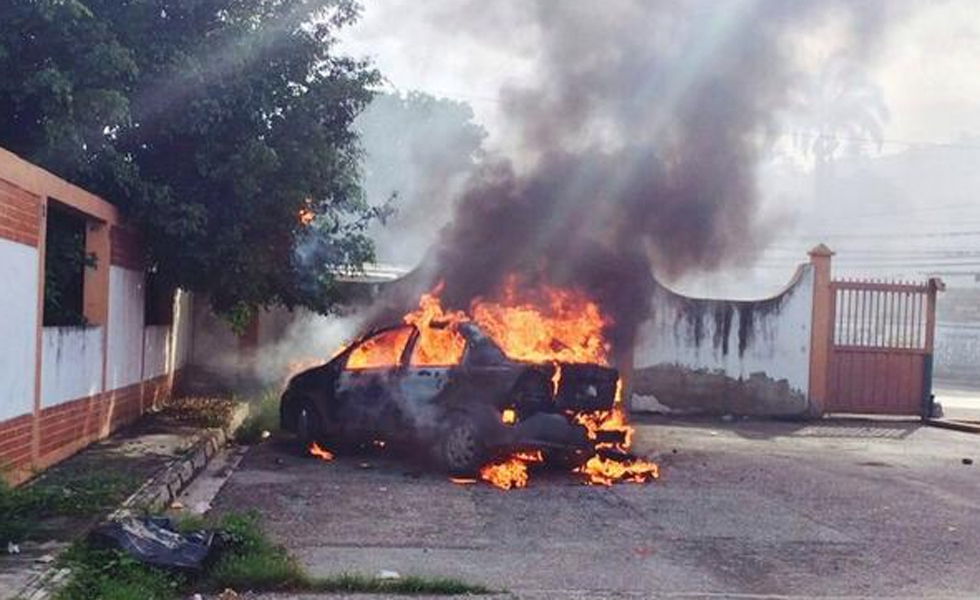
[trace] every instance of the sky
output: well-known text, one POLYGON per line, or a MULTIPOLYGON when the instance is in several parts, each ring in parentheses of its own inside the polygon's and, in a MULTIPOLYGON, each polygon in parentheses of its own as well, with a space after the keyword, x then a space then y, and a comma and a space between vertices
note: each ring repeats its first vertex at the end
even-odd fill
MULTIPOLYGON (((893 253, 888 260, 853 258, 853 268, 873 273, 920 276, 930 264, 921 268, 891 269, 891 263, 908 257, 909 248, 936 257, 936 269, 947 252, 975 251, 979 257, 963 263, 965 270, 974 269, 972 262, 980 261, 980 235, 944 237, 935 234, 956 230, 960 223, 980 223, 980 178, 970 178, 971 160, 980 165, 980 3, 976 0, 911 1, 895 12, 861 66, 868 83, 880 92, 886 112, 882 120, 881 145, 856 141, 864 157, 846 156, 836 172, 835 204, 813 200, 813 159, 801 155, 791 133, 809 129, 805 114, 786 124, 776 143, 784 152, 775 153, 759 166, 764 216, 780 224, 783 233, 747 274, 737 270, 679 283, 685 290, 719 296, 742 283, 744 289, 775 291, 819 235, 842 252, 845 269, 852 258, 871 251, 893 253), (922 237, 887 239, 888 234, 926 228, 922 237)), ((519 136, 497 97, 506 87, 533 81, 541 58, 534 29, 523 20, 517 2, 366 0, 362 20, 341 35, 341 50, 359 57, 369 57, 395 90, 419 90, 469 103, 477 120, 488 132, 486 144, 492 151, 513 152, 519 136), (457 17, 461 10, 472 17, 462 22, 457 17)), ((800 68, 816 73, 837 56, 839 41, 833 27, 818 28, 799 42, 800 68)), ((719 0, 718 5, 752 0, 719 0)))
MULTIPOLYGON (((442 17, 450 7, 457 8, 467 0, 435 0, 424 3, 401 0, 370 0, 365 6, 361 20, 342 35, 342 49, 357 56, 370 57, 394 89, 416 89, 469 102, 494 143, 502 144, 506 119, 501 117, 497 97, 502 85, 524 81, 534 76, 534 36, 488 41, 477 32, 449 28, 442 17)), ((950 0, 941 2, 916 2, 908 15, 900 16, 888 31, 870 64, 870 78, 882 88, 890 113, 886 134, 885 152, 908 147, 903 142, 955 142, 971 136, 980 138, 980 4, 974 0, 950 0)), ((475 29, 483 19, 499 23, 517 15, 471 2, 475 29)), ((814 65, 827 55, 816 51, 814 65)))

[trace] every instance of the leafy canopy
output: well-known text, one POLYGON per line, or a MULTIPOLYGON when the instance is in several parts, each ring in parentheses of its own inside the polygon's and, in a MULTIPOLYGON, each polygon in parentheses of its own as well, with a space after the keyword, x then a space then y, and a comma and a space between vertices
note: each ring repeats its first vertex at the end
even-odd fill
POLYGON ((380 75, 365 63, 335 54, 336 32, 356 19, 359 6, 352 0, 6 0, 0 4, 0 145, 118 204, 143 231, 157 275, 169 284, 207 293, 215 309, 232 315, 267 304, 303 305, 328 312, 339 296, 331 271, 354 268, 373 258, 373 248, 363 229, 380 211, 368 205, 358 182, 359 142, 351 123, 370 101, 380 75), (307 226, 297 216, 302 213, 316 216, 307 226))

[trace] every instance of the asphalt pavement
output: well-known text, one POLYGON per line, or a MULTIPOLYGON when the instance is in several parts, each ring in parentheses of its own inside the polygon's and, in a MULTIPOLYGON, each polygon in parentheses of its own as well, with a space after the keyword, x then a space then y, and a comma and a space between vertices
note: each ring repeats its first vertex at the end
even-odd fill
POLYGON ((527 489, 502 491, 484 484, 458 485, 398 457, 380 454, 321 461, 295 456, 287 445, 273 441, 251 449, 212 503, 217 511, 256 509, 261 513, 265 527, 315 574, 398 572, 402 574, 452 577, 502 590, 518 598, 690 597, 797 598, 823 597, 980 598, 980 439, 978 435, 923 426, 913 421, 822 421, 810 423, 751 421, 646 421, 637 424, 636 449, 661 463, 663 477, 654 483, 592 487, 565 473, 534 473, 527 489))

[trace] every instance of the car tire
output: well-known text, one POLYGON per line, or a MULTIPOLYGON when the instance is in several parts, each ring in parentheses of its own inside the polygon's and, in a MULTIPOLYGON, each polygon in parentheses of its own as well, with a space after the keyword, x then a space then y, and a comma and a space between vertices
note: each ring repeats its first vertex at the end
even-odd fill
POLYGON ((476 419, 472 416, 467 414, 456 414, 450 418, 447 426, 444 430, 440 446, 440 457, 444 466, 449 473, 455 475, 474 475, 485 460, 485 448, 481 432, 476 419))

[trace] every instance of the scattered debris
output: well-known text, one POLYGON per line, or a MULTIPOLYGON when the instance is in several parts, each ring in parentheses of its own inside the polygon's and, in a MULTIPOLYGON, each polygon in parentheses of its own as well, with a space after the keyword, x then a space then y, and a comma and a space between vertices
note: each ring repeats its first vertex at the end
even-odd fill
POLYGON ((376 578, 383 580, 396 580, 401 578, 401 576, 398 572, 390 570, 381 570, 376 578))
POLYGON ((239 403, 229 398, 196 396, 198 397, 185 397, 172 399, 161 413, 161 417, 166 420, 206 427, 225 427, 231 421, 239 403))
POLYGON ((7 553, 12 555, 15 554, 20 554, 20 548, 18 544, 12 542, 8 542, 7 547, 7 553))
POLYGON ((972 458, 968 458, 966 457, 962 459, 962 464, 967 465, 972 465, 974 461, 973 460, 972 458))

